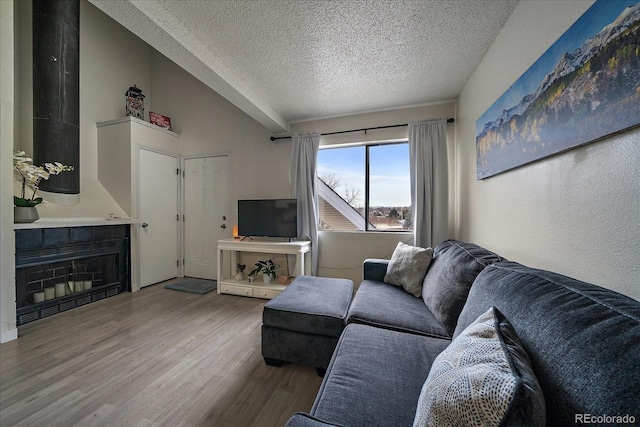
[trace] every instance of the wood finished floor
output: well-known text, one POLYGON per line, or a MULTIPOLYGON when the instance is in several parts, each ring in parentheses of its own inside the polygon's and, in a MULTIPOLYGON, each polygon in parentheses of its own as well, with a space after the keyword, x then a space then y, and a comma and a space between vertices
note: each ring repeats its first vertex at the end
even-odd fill
POLYGON ((0 426, 198 426, 261 427, 282 426, 295 411, 309 411, 321 382, 313 368, 293 365, 276 368, 265 365, 260 354, 261 313, 265 300, 215 294, 199 295, 163 289, 165 284, 157 284, 136 293, 126 293, 19 327, 19 339, 0 345, 0 426))

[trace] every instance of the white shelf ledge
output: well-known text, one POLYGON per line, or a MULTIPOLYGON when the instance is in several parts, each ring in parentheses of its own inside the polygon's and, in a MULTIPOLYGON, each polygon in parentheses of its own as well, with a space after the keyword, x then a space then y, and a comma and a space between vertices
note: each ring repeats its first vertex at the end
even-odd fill
POLYGON ((100 122, 96 123, 97 128, 107 126, 114 125, 127 122, 133 122, 138 123, 145 126, 168 134, 169 135, 179 138, 180 135, 168 129, 163 128, 150 123, 140 119, 130 116, 124 117, 112 120, 100 122))
POLYGON ((57 228, 68 227, 97 226, 110 225, 136 224, 139 220, 129 219, 109 219, 98 217, 87 217, 85 218, 43 218, 31 223, 18 223, 14 224, 14 230, 23 229, 57 228))

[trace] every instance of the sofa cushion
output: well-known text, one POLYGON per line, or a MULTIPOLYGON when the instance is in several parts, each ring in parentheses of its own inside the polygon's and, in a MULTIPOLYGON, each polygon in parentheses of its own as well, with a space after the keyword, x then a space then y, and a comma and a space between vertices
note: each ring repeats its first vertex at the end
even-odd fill
POLYGON ((414 427, 468 425, 472 420, 475 425, 490 425, 545 426, 544 398, 537 380, 530 365, 530 361, 511 325, 495 307, 491 307, 456 337, 449 346, 436 359, 422 389, 414 421, 414 427))
POLYGON ((434 247, 434 257, 439 255, 440 254, 445 252, 454 245, 461 242, 454 240, 450 239, 441 242, 437 245, 434 247))
POLYGON ((347 323, 357 323, 423 335, 450 339, 451 337, 425 305, 422 299, 414 297, 400 288, 378 281, 365 280, 361 283, 349 309, 347 317, 347 323))
POLYGON ((471 290, 454 335, 458 335, 476 318, 490 307, 495 306, 507 317, 515 329, 531 361, 546 401, 547 425, 576 425, 576 416, 609 414, 623 416, 629 413, 639 420, 638 401, 640 389, 640 302, 612 291, 555 273, 529 268, 513 262, 501 262, 488 267, 479 274, 471 290))
POLYGON ((433 260, 424 280, 422 296, 425 304, 451 336, 454 332, 459 315, 464 305, 473 282, 478 274, 488 265, 503 260, 498 255, 474 244, 452 241, 439 245, 437 255, 433 260))
POLYGON ((353 427, 389 426, 400 427, 412 425, 421 388, 427 376, 432 363, 438 354, 447 347, 450 341, 355 324, 350 324, 345 328, 310 413, 314 417, 324 422, 353 427))
POLYGON ((387 267, 384 281, 395 286, 400 286, 407 292, 416 297, 420 297, 422 294, 423 281, 428 267, 431 261, 434 249, 411 246, 399 241, 387 267))

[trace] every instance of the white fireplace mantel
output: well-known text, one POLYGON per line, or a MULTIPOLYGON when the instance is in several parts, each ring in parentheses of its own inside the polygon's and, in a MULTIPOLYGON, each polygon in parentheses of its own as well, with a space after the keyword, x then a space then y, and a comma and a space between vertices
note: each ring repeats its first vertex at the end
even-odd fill
POLYGON ((14 229, 33 229, 50 228, 71 227, 94 226, 116 225, 131 224, 137 224, 139 221, 132 219, 109 219, 98 217, 86 217, 84 218, 43 218, 31 223, 20 223, 14 224, 14 229))

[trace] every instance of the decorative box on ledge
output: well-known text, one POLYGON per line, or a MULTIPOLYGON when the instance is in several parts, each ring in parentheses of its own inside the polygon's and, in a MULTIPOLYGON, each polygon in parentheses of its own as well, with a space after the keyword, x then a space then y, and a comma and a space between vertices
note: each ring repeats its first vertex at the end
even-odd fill
POLYGON ((16 229, 16 292, 17 326, 127 291, 130 287, 130 226, 126 224, 71 227, 34 228, 16 229))

